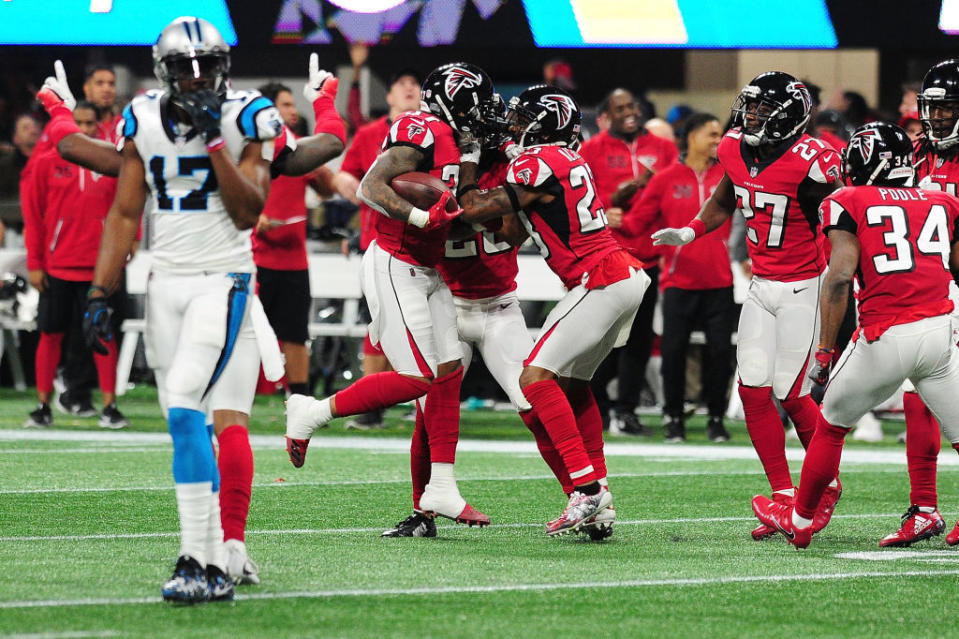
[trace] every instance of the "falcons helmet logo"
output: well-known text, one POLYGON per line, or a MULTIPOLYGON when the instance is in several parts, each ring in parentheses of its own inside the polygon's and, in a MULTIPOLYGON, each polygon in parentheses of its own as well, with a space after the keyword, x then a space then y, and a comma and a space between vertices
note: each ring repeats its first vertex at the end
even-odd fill
POLYGON ((875 140, 881 136, 876 130, 866 130, 857 135, 850 141, 849 145, 858 149, 863 159, 864 163, 868 163, 872 155, 875 144, 875 140))
POLYGON ((482 83, 482 77, 461 67, 455 66, 445 72, 446 78, 443 88, 448 99, 452 100, 459 90, 463 88, 469 89, 477 87, 482 83))
POLYGON ((787 86, 787 90, 793 98, 804 105, 804 111, 808 113, 811 107, 811 99, 809 95, 808 90, 802 82, 794 81, 787 86))
POLYGON ((572 99, 567 96, 558 94, 547 94, 540 98, 539 103, 548 110, 555 113, 557 116, 559 129, 565 128, 569 123, 575 110, 576 106, 572 99))

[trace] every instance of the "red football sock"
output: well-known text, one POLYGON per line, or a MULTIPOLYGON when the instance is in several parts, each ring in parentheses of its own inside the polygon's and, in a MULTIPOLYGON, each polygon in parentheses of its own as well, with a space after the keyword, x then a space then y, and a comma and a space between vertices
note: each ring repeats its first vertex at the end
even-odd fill
POLYGON ((221 521, 224 533, 224 540, 235 539, 243 541, 250 503, 254 468, 254 462, 247 429, 240 425, 235 424, 224 429, 217 438, 219 445, 218 467, 220 475, 220 497, 221 521))
POLYGON ((576 423, 574 414, 565 395, 555 380, 543 380, 529 385, 522 389, 525 396, 532 406, 557 450, 561 456, 573 482, 577 486, 593 483, 597 478, 576 423))
POLYGON ((907 466, 910 479, 910 504, 929 507, 937 507, 937 463, 941 445, 941 439, 939 425, 935 418, 916 392, 906 392, 903 396, 903 403, 906 426, 906 446, 907 466))
POLYGON ((335 394, 334 400, 336 417, 360 414, 389 407, 402 402, 413 400, 427 393, 430 387, 429 382, 401 375, 393 370, 366 376, 358 380, 345 389, 335 394))
POLYGON ((574 487, 562 459, 549 437, 544 427, 533 410, 521 411, 519 415, 527 427, 532 433, 542 457, 560 483, 565 494, 571 494, 574 487))
POLYGON ((424 420, 428 441, 431 463, 454 463, 459 434, 460 406, 460 390, 464 369, 460 367, 445 376, 434 379, 427 395, 424 420))
POLYGON ((796 429, 797 434, 804 448, 808 447, 817 426, 821 412, 819 406, 815 403, 810 395, 797 398, 782 400, 781 404, 790 417, 796 429))
POLYGON ((114 393, 116 390, 116 381, 118 354, 116 340, 111 340, 105 344, 108 351, 107 355, 101 355, 98 353, 94 352, 94 361, 97 372, 100 390, 104 393, 114 393))
POLYGON ((751 387, 740 385, 739 390, 743 405, 747 429, 755 449, 763 466, 773 492, 791 490, 793 486, 787 461, 785 455, 785 434, 781 420, 773 402, 770 387, 751 387))
POLYGON ((844 439, 849 430, 831 424, 821 417, 819 425, 807 450, 801 473, 800 483, 795 502, 795 511, 801 518, 813 519, 823 494, 838 473, 844 439))
POLYGON ((41 332, 37 347, 35 358, 35 370, 37 391, 41 393, 49 393, 53 391, 53 385, 57 367, 61 356, 61 348, 65 333, 51 333, 41 332))
POLYGON ((591 389, 588 385, 583 385, 582 389, 578 389, 568 395, 569 401, 575 417, 578 428, 588 455, 593 466, 596 478, 601 480, 607 476, 607 471, 604 453, 603 429, 601 414, 591 389))
POLYGON ((411 443, 411 457, 410 462, 412 485, 413 509, 420 510, 419 501, 430 478, 431 474, 430 449, 425 426, 425 416, 418 399, 415 403, 416 409, 415 426, 411 443))

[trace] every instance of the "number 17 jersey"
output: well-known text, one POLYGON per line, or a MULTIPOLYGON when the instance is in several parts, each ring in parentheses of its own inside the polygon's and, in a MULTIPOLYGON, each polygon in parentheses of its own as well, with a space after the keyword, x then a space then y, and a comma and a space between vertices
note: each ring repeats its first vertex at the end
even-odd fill
POLYGON ((723 137, 718 150, 719 161, 733 185, 737 208, 746 220, 747 249, 751 260, 753 273, 765 279, 786 282, 808 279, 819 275, 826 266, 818 210, 819 200, 809 192, 813 185, 840 181, 840 157, 828 144, 805 134, 796 139, 793 144, 779 146, 768 159, 757 160, 738 129, 732 129, 723 137))

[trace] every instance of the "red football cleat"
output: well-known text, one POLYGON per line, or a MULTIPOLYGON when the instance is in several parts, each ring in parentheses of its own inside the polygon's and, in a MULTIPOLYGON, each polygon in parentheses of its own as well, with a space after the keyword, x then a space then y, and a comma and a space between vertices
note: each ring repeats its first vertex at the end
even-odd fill
POLYGON ((842 492, 842 486, 837 477, 837 487, 827 487, 821 499, 811 525, 812 533, 817 533, 827 526, 833 514, 835 507, 841 496, 842 492))
POLYGON ((918 505, 913 505, 902 515, 902 525, 897 531, 886 536, 879 542, 879 547, 907 547, 917 542, 925 540, 942 533, 946 524, 937 510, 931 513, 920 512, 918 505))
POLYGON ((480 527, 488 526, 490 523, 490 517, 477 510, 467 503, 459 516, 452 518, 458 523, 470 526, 476 525, 480 527))
POLYGON ((305 457, 310 439, 295 439, 288 437, 286 437, 288 455, 291 462, 294 466, 298 468, 302 467, 305 461, 305 457))
POLYGON ((951 532, 947 534, 945 540, 948 545, 953 546, 959 544, 959 520, 956 524, 951 532))
POLYGON ((752 508, 757 517, 763 524, 775 528, 786 537, 788 542, 799 549, 808 547, 812 536, 812 526, 801 528, 794 527, 792 521, 793 505, 776 502, 763 495, 756 495, 752 501, 752 508))
MULTIPOLYGON (((751 531, 751 537, 756 541, 760 541, 768 539, 774 536, 779 532, 777 528, 769 526, 765 524, 761 524, 751 531)), ((794 497, 778 493, 774 493, 772 501, 779 503, 787 504, 791 506, 794 502, 794 497)))

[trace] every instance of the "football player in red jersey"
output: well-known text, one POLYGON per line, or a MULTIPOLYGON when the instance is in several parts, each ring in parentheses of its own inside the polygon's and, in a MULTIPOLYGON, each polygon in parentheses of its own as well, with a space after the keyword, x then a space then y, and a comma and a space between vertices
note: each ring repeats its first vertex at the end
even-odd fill
POLYGON ((959 200, 949 195, 913 187, 912 144, 905 132, 894 124, 872 123, 857 129, 843 155, 843 173, 852 186, 833 193, 821 203, 820 213, 833 250, 823 286, 819 344, 811 377, 820 385, 827 382, 819 424, 807 451, 794 504, 784 504, 759 495, 753 499, 753 509, 762 524, 778 529, 796 548, 804 548, 818 529, 815 522, 824 492, 837 474, 844 438, 851 427, 867 411, 890 396, 907 379, 911 379, 939 419, 947 439, 959 446, 959 405, 954 401, 959 389, 959 353, 955 347, 950 314, 955 305, 949 298, 950 268, 959 269, 959 249, 956 244, 959 219, 959 200), (851 346, 844 351, 829 378, 835 341, 848 299, 848 290, 855 275, 860 285, 860 326, 851 346))
POLYGON ((613 504, 607 483, 600 414, 588 382, 610 350, 624 342, 650 280, 640 262, 620 247, 610 232, 589 166, 573 149, 578 141, 582 113, 572 97, 556 87, 534 86, 509 102, 509 130, 523 151, 510 163, 505 186, 482 192, 477 184, 475 160, 461 163, 460 199, 469 221, 479 222, 505 216, 503 230, 515 243, 531 236, 552 270, 562 279, 569 291, 548 316, 541 333, 524 364, 519 384, 538 421, 530 430, 542 429, 562 460, 565 473, 553 468, 570 499, 562 515, 547 524, 547 534, 554 535, 578 530, 596 521, 613 504))
POLYGON ((372 341, 380 344, 395 370, 361 378, 345 390, 321 401, 302 395, 292 395, 287 402, 287 440, 291 463, 302 466, 311 434, 334 418, 368 412, 426 395, 425 428, 431 459, 430 477, 418 504, 425 514, 438 514, 462 523, 486 525, 490 519, 470 506, 460 495, 453 471, 459 428, 459 394, 463 371, 452 296, 436 267, 443 255, 452 221, 462 213, 462 209, 446 210, 452 194, 449 190, 428 210, 418 209, 399 196, 389 185, 395 176, 412 171, 426 171, 455 188, 459 171, 460 154, 455 137, 479 129, 494 102, 492 82, 483 70, 465 63, 451 63, 433 70, 424 82, 422 96, 429 111, 404 113, 393 122, 384 144, 384 150, 361 181, 358 195, 381 215, 376 221, 376 238, 364 256, 363 287, 372 315, 370 334, 372 341))
MULTIPOLYGON (((819 418, 819 410, 809 394, 812 383, 806 376, 818 325, 818 298, 825 261, 817 207, 823 198, 837 188, 839 179, 839 156, 831 147, 803 133, 810 115, 810 98, 804 85, 786 72, 763 72, 745 86, 732 110, 738 126, 728 132, 719 146, 719 160, 726 174, 697 217, 687 227, 663 229, 652 234, 656 244, 683 246, 705 233, 717 229, 738 209, 745 216, 748 253, 752 261, 753 279, 739 319, 737 354, 739 386, 748 431, 768 479, 775 499, 789 503, 796 495, 785 454, 785 434, 771 395, 777 396, 790 416, 804 446, 808 446, 819 418)), ((822 518, 827 521, 842 490, 836 481, 823 499, 822 518)), ((761 526, 751 533, 756 540, 775 534, 774 528, 761 526)))
MULTIPOLYGON (((914 163, 918 186, 926 190, 942 191, 956 196, 959 183, 959 60, 949 59, 937 63, 925 75, 918 97, 919 105, 919 117, 923 127, 923 135, 914 143, 914 163)), ((907 463, 910 479, 910 506, 903 516, 900 528, 879 541, 880 546, 904 547, 942 533, 946 525, 937 508, 938 497, 936 484, 937 462, 941 441, 939 424, 910 381, 906 380, 903 386, 903 404, 907 430, 906 445, 907 463)), ((950 545, 959 544, 959 522, 945 538, 950 545)), ((959 300, 959 293, 954 284, 951 288, 953 301, 959 300)))

